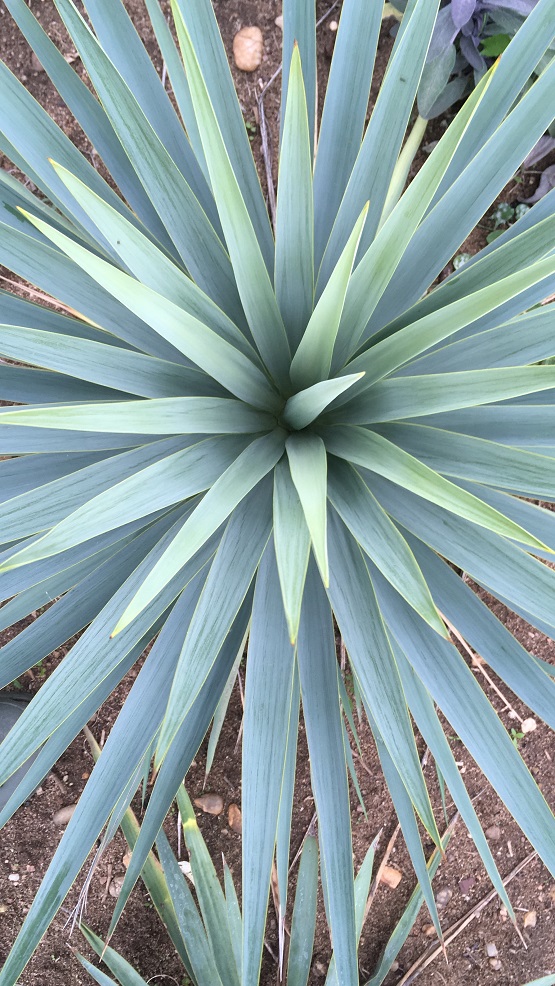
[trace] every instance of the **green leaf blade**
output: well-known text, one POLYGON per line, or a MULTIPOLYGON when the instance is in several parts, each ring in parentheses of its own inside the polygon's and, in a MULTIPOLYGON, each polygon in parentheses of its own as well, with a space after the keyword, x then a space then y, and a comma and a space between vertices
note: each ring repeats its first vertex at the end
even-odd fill
POLYGON ((546 545, 525 530, 478 498, 466 493, 422 463, 376 433, 360 428, 338 426, 325 432, 328 451, 389 479, 403 487, 410 489, 421 497, 469 520, 473 523, 507 537, 515 539, 535 548, 546 549, 546 545))
POLYGON ((349 799, 341 714, 337 681, 337 662, 331 610, 313 561, 308 572, 298 643, 298 658, 302 700, 310 754, 312 782, 319 822, 319 838, 327 887, 328 913, 339 982, 355 984, 357 979, 357 947, 349 799))
POLYGON ((173 738, 186 718, 192 705, 211 669, 217 665, 219 654, 235 618, 246 597, 271 532, 271 488, 266 480, 248 496, 233 512, 211 567, 206 586, 187 632, 174 677, 168 704, 158 743, 156 762, 162 764, 170 749, 173 738))
POLYGON ((274 417, 237 401, 198 397, 178 397, 144 401, 86 405, 63 405, 38 409, 24 409, 6 412, 2 424, 18 426, 30 426, 95 432, 101 431, 148 434, 164 434, 241 433, 247 434, 273 428, 276 422, 274 417))
POLYGON ((327 458, 325 445, 318 436, 305 432, 290 435, 285 443, 292 479, 298 494, 304 513, 307 526, 310 532, 313 549, 325 586, 329 583, 326 518, 327 476, 327 458))
POLYGON ((360 380, 362 374, 353 374, 348 376, 341 377, 331 380, 324 380, 311 386, 289 398, 282 413, 282 421, 295 430, 301 430, 310 425, 333 400, 360 380))
POLYGON ((366 219, 368 208, 368 203, 363 209, 354 226, 346 245, 314 310, 291 364, 291 381, 296 388, 306 388, 329 377, 335 343, 340 324, 350 278, 356 254, 366 219))
POLYGON ((290 353, 287 337, 270 279, 249 214, 240 190, 187 28, 180 10, 174 0, 173 8, 177 31, 189 81, 193 103, 216 201, 233 267, 237 285, 248 321, 262 358, 280 386, 288 386, 290 353))
POLYGON ((281 593, 273 545, 269 542, 258 572, 253 607, 247 666, 242 764, 242 814, 243 930, 242 959, 244 985, 259 980, 268 897, 287 747, 287 737, 291 706, 295 650, 290 642, 281 602, 281 593))
POLYGON ((177 792, 177 800, 186 844, 189 851, 196 892, 210 945, 210 951, 222 982, 234 986, 240 986, 232 946, 226 901, 208 850, 197 823, 194 809, 184 787, 182 785, 177 792))
POLYGON ((291 936, 287 972, 287 986, 307 986, 311 966, 316 924, 316 915, 318 880, 318 845, 314 836, 308 835, 303 846, 297 880, 297 886, 291 926, 291 936))
POLYGON ((295 642, 298 631, 304 586, 310 553, 310 536, 301 502, 292 479, 288 462, 284 456, 275 467, 274 480, 273 516, 274 520, 274 542, 283 603, 291 641, 295 642))
POLYGON ((126 628, 162 590, 181 567, 201 547, 251 491, 273 468, 283 453, 284 445, 284 433, 280 428, 251 443, 210 488, 202 500, 185 523, 121 617, 113 631, 113 637, 126 628))
POLYGON ((276 221, 275 274, 276 296, 292 349, 298 346, 312 314, 314 289, 314 265, 313 250, 314 228, 312 178, 312 166, 308 118, 299 49, 295 44, 292 59, 280 156, 276 221))
POLYGON ((29 215, 29 219, 77 264, 111 294, 146 321, 163 337, 209 374, 217 378, 232 392, 248 402, 250 394, 254 403, 259 403, 264 407, 275 405, 275 397, 267 379, 249 359, 196 318, 122 271, 100 259, 41 221, 29 215))
MULTIPOLYGON (((372 581, 360 549, 333 509, 329 516, 331 573, 329 598, 365 701, 379 727, 383 739, 422 821, 435 843, 440 845, 440 838, 422 773, 405 697, 372 581)), ((433 636, 440 636, 430 631, 433 636)))
POLYGON ((390 520, 358 473, 335 462, 330 470, 329 496, 342 519, 365 552, 372 558, 384 575, 427 623, 443 636, 447 636, 447 631, 434 603, 428 586, 412 552, 397 528, 390 520))

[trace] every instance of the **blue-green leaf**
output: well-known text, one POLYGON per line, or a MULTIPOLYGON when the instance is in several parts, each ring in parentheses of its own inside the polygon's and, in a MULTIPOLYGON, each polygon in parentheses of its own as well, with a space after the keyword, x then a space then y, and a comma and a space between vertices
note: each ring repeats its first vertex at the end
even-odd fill
POLYGON ((303 845, 297 878, 295 900, 291 924, 291 935, 287 971, 287 986, 306 986, 311 969, 316 923, 316 915, 318 880, 318 845, 314 836, 308 835, 303 845))
POLYGON ((298 640, 298 658, 303 708, 310 756, 312 784, 319 821, 319 840, 325 868, 328 896, 329 920, 339 981, 354 986, 358 977, 350 812, 341 712, 337 682, 337 662, 331 610, 316 568, 312 561, 308 572, 298 640))
POLYGON ((292 349, 299 345, 312 313, 314 289, 314 263, 313 252, 314 230, 311 148, 307 110, 299 48, 295 45, 293 52, 279 165, 276 223, 275 280, 276 297, 292 349))
POLYGON ((372 713, 388 750, 400 773, 413 803, 425 826, 437 845, 440 839, 423 776, 402 685, 365 561, 358 545, 333 510, 329 511, 330 579, 329 597, 367 706, 372 713))
POLYGON ((211 568, 208 579, 186 637, 177 668, 157 750, 157 761, 162 761, 172 740, 191 707, 216 659, 255 574, 270 533, 271 515, 271 485, 267 480, 245 497, 233 513, 211 568))
MULTIPOLYGON (((292 55, 295 43, 298 45, 303 72, 304 87, 306 92, 306 101, 308 112, 308 125, 311 153, 314 146, 316 123, 317 81, 316 28, 316 0, 306 0, 302 4, 295 0, 283 0, 283 35, 282 106, 286 105, 290 85, 289 76, 292 55)), ((282 115, 281 123, 283 140, 284 119, 282 115)))
POLYGON ((244 200, 192 42, 179 6, 174 0, 173 8, 178 36, 188 77, 195 112, 214 193, 238 289, 250 328, 263 360, 279 385, 286 386, 289 378, 290 351, 286 333, 268 272, 247 206, 244 200))
POLYGON ((274 498, 273 502, 274 542, 284 609, 291 641, 295 642, 298 630, 304 586, 310 551, 310 533, 307 526, 302 505, 292 478, 287 458, 283 457, 276 466, 274 472, 274 498))
POLYGON ((180 786, 177 793, 177 801, 186 844, 189 851, 196 892, 210 945, 210 952, 222 982, 229 986, 240 986, 232 945, 225 898, 209 853, 197 823, 194 809, 184 787, 180 786))
POLYGON ((268 434, 254 440, 228 467, 212 484, 165 552, 122 615, 113 631, 114 636, 126 628, 163 589, 175 574, 231 515, 237 506, 243 503, 248 495, 271 471, 283 454, 285 433, 279 428, 268 434))
POLYGON ((290 641, 282 605, 279 580, 273 545, 271 540, 266 548, 257 576, 251 626, 245 687, 245 705, 242 762, 242 810, 243 882, 242 886, 243 918, 243 984, 257 983, 260 972, 267 905, 287 747, 287 738, 290 715, 295 651, 290 641))
POLYGON ((446 636, 446 630, 432 598, 430 591, 415 559, 405 540, 356 471, 342 462, 334 462, 330 470, 329 497, 344 522, 363 549, 372 559, 385 576, 417 612, 442 636, 446 636))
POLYGON ((327 511, 326 503, 327 487, 327 458, 325 445, 318 436, 308 432, 290 434, 286 441, 286 449, 292 478, 302 506, 316 559, 325 585, 329 582, 326 521, 327 511))

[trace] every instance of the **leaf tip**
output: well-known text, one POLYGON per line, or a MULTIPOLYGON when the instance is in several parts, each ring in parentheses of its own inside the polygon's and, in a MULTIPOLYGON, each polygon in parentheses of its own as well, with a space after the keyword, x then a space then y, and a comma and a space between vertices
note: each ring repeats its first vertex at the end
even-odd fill
POLYGON ((115 637, 125 629, 126 629, 138 614, 132 610, 132 604, 130 603, 127 609, 123 613, 110 635, 111 639, 115 637))
POLYGON ((442 637, 448 641, 451 641, 450 631, 441 618, 441 616, 436 612, 434 616, 433 626, 442 637))

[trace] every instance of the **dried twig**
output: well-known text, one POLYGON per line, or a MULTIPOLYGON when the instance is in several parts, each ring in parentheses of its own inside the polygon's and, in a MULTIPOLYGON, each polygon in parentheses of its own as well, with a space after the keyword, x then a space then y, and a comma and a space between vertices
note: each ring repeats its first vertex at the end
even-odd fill
POLYGON ((101 899, 103 903, 107 898, 112 877, 113 868, 111 863, 109 863, 107 869, 107 878, 104 889, 101 899))
POLYGON ((264 105, 264 98, 265 88, 257 98, 257 104, 259 121, 259 125, 262 147, 262 152, 265 168, 268 193, 268 203, 272 225, 275 231, 276 221, 276 194, 273 179, 273 172, 271 136, 267 123, 264 105))
POLYGON ((366 903, 363 920, 363 927, 365 923, 372 905, 380 883, 381 877, 388 863, 389 858, 401 829, 400 823, 397 825, 386 847, 384 855, 371 886, 369 895, 366 903))
MULTIPOLYGON (((448 945, 467 927, 497 895, 497 891, 493 888, 484 898, 475 905, 460 919, 451 926, 445 933, 444 944, 448 945)), ((398 986, 409 986, 443 951, 442 946, 438 944, 430 947, 410 968, 398 984, 398 986)), ((508 875, 502 882, 505 887, 531 862, 538 856, 537 852, 533 851, 520 862, 508 875)))
POLYGON ((237 736, 236 743, 234 749, 234 754, 238 749, 241 742, 243 731, 244 721, 244 717, 242 717, 239 729, 237 736))
POLYGON ((37 290, 28 284, 14 280, 3 275, 0 275, 0 281, 28 294, 30 298, 36 301, 41 301, 53 306, 57 309, 61 310, 92 325, 96 324, 84 316, 71 307, 64 304, 49 295, 37 290))
POLYGON ((269 944, 266 938, 264 940, 264 945, 266 949, 269 953, 273 960, 277 965, 278 962, 278 957, 273 950, 269 944))
MULTIPOLYGON (((237 671, 237 680, 239 689, 242 708, 244 713, 245 704, 244 691, 242 679, 240 671, 237 671)), ((238 749, 242 738, 244 723, 244 714, 243 714, 237 736, 236 743, 234 749, 234 754, 238 749)))
POLYGON ((291 874, 292 871, 301 854, 306 838, 310 835, 315 836, 317 827, 317 813, 314 812, 310 822, 295 856, 289 867, 288 873, 291 874))
POLYGON ((346 658, 347 660, 346 645, 342 636, 340 639, 340 666, 343 677, 345 672, 346 666, 346 658))
POLYGON ((62 795, 66 798, 69 796, 69 790, 57 771, 54 767, 52 767, 49 774, 52 778, 62 795))
POLYGON ((320 25, 325 22, 325 21, 337 7, 339 4, 340 0, 336 0, 331 6, 317 22, 316 27, 322 26, 320 25))
POLYGON ((457 629, 448 619, 445 615, 441 613, 441 617, 450 633, 460 644, 470 658, 472 663, 472 667, 479 671, 484 677, 492 689, 504 703, 504 707, 501 711, 503 712, 508 711, 512 718, 516 718, 519 722, 523 721, 522 717, 516 712, 511 703, 495 683, 484 667, 485 659, 477 655, 469 645, 457 629))

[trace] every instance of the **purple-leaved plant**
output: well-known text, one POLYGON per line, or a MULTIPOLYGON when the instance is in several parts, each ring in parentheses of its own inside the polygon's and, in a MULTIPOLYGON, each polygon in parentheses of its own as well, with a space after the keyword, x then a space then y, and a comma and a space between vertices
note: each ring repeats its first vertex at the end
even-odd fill
MULTIPOLYGON (((455 102, 467 95, 484 74, 495 58, 500 55, 522 23, 535 6, 538 0, 450 0, 442 3, 431 42, 418 94, 418 108, 421 118, 430 119, 443 113, 455 102)), ((394 6, 404 11, 407 0, 394 0, 394 6)))

